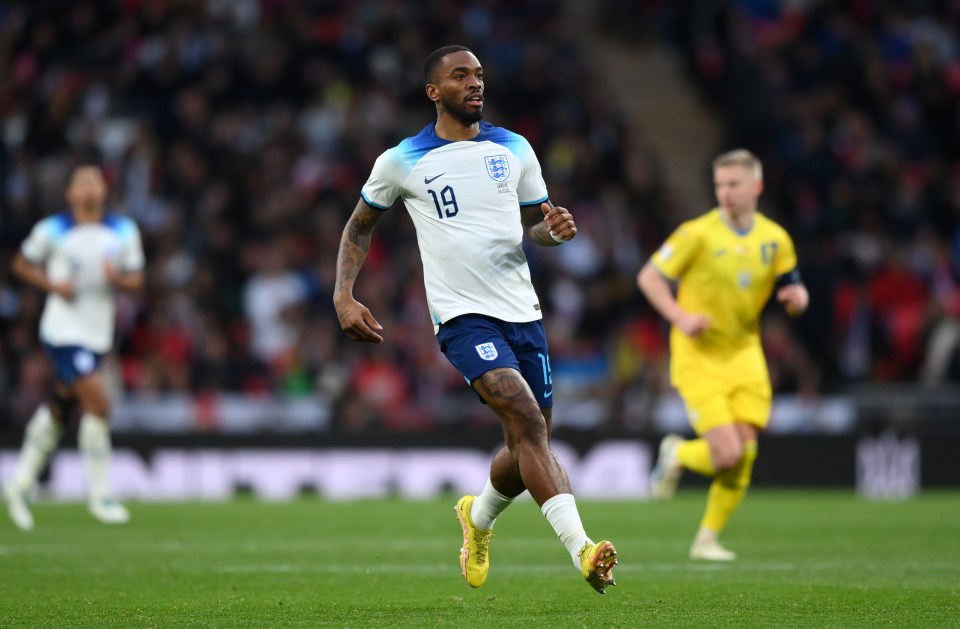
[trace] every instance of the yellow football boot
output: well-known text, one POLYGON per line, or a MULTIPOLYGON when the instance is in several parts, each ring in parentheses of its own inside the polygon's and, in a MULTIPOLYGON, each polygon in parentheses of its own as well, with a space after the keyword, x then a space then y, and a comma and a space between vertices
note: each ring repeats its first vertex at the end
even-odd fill
POLYGON ((611 570, 618 564, 616 549, 610 541, 601 541, 593 544, 587 542, 579 552, 581 573, 587 582, 600 594, 605 594, 607 586, 617 586, 611 570))
POLYGON ((482 586, 486 580, 489 569, 489 544, 493 537, 492 530, 475 528, 470 515, 472 506, 475 496, 467 496, 460 497, 455 508, 456 513, 462 527, 464 539, 460 554, 461 572, 469 586, 475 588, 482 586))

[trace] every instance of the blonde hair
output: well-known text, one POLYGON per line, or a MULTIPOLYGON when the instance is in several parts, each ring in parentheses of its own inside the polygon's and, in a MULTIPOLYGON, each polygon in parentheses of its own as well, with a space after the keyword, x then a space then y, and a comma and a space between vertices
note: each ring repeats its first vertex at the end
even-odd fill
POLYGON ((763 176, 762 163, 753 153, 746 149, 736 149, 724 153, 715 158, 712 164, 714 170, 720 167, 729 166, 741 166, 751 171, 757 180, 762 180, 763 176))

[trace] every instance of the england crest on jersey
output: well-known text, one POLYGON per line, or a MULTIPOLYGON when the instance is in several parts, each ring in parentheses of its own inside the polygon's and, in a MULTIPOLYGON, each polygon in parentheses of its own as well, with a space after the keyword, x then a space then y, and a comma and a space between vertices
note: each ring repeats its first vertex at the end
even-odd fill
POLYGON ((487 342, 474 346, 482 360, 491 361, 498 357, 498 353, 495 345, 491 342, 487 342))
POLYGON ((509 179, 510 173, 509 163, 506 155, 496 155, 492 156, 484 156, 485 165, 489 175, 495 182, 504 182, 509 179))

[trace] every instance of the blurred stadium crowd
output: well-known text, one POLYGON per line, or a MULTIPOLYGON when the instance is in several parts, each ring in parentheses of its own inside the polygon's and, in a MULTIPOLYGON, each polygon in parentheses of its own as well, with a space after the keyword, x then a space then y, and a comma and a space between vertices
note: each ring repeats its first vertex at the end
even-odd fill
POLYGON ((804 341, 826 373, 844 382, 920 380, 931 387, 959 377, 957 361, 960 255, 960 8, 957 2, 890 2, 872 1, 779 3, 771 0, 742 0, 734 7, 720 3, 691 3, 679 41, 706 97, 716 100, 731 142, 752 147, 764 160, 769 195, 765 201, 787 220, 798 245, 806 282, 816 291, 816 326, 804 341))
MULTIPOLYGON (((422 91, 422 59, 440 44, 463 43, 474 49, 487 71, 487 120, 525 135, 537 149, 553 200, 570 208, 581 227, 578 238, 560 249, 527 248, 530 265, 545 309, 555 377, 568 389, 612 426, 630 425, 639 399, 667 388, 665 328, 639 295, 633 280, 643 261, 679 221, 678 209, 643 135, 615 104, 557 3, 548 1, 252 0, 68 2, 5 2, 0 9, 0 395, 3 421, 22 422, 46 393, 50 372, 35 335, 43 297, 18 285, 9 275, 9 261, 36 220, 63 207, 63 183, 73 160, 92 145, 102 155, 112 190, 110 205, 139 222, 148 258, 148 288, 142 296, 122 300, 114 371, 123 390, 140 395, 185 393, 200 401, 228 390, 254 395, 321 395, 332 402, 338 430, 416 430, 454 421, 495 422, 437 350, 424 299, 419 257, 412 225, 399 203, 380 224, 356 294, 385 328, 386 344, 372 348, 350 343, 340 331, 330 300, 339 236, 376 155, 429 122, 436 115, 422 91)), ((942 383, 960 379, 960 291, 957 284, 960 243, 960 67, 957 2, 680 2, 603 0, 601 25, 611 36, 668 44, 685 56, 703 97, 723 121, 728 145, 752 148, 765 162, 768 191, 760 205, 793 233, 814 306, 796 323, 772 311, 764 323, 775 389, 813 396, 865 380, 942 383)), ((708 164, 690 164, 710 186, 708 164)))

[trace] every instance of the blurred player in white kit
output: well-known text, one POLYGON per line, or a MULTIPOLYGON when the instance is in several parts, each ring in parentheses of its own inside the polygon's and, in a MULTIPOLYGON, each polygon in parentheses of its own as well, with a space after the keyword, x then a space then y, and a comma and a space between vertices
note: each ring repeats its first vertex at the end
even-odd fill
POLYGON ((38 335, 53 363, 56 380, 49 401, 41 404, 27 424, 20 456, 13 474, 2 488, 11 520, 21 530, 32 530, 35 522, 26 500, 58 442, 73 409, 79 404, 81 415, 77 439, 88 482, 88 509, 95 519, 111 525, 129 522, 129 511, 112 496, 109 484, 111 445, 109 426, 110 400, 100 366, 103 358, 111 349, 114 336, 116 291, 138 292, 144 284, 144 257, 139 230, 132 219, 104 211, 108 190, 100 165, 87 161, 72 169, 65 195, 69 210, 47 217, 36 224, 14 259, 11 269, 20 280, 47 293, 38 335))

